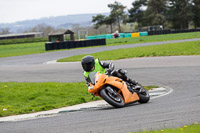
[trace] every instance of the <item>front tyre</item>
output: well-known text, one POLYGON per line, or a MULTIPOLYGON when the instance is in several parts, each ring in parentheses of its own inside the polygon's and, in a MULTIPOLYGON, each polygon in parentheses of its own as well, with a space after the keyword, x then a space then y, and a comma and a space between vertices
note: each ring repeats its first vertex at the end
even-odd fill
MULTIPOLYGON (((115 92, 115 93, 110 92, 112 91, 109 91, 105 88, 101 90, 100 93, 101 96, 106 102, 115 107, 118 108, 124 107, 125 104, 124 101, 119 94, 115 92)), ((108 89, 112 89, 113 92, 115 91, 111 88, 108 89)))

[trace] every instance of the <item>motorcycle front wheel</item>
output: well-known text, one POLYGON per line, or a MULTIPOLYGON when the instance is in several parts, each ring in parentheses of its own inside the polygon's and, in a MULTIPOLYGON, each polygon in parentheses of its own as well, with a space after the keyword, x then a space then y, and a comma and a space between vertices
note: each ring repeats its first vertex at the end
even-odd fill
POLYGON ((123 106, 125 105, 124 101, 118 93, 116 93, 114 94, 105 89, 102 89, 100 92, 101 97, 108 103, 113 106, 117 108, 125 107, 123 106))

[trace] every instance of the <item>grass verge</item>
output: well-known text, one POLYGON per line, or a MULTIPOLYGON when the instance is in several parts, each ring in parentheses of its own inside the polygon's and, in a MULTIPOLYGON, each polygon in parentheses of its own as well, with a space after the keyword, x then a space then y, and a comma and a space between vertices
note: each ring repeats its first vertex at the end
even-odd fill
MULTIPOLYGON (((166 44, 153 46, 149 46, 132 48, 124 49, 120 49, 109 51, 100 52, 92 54, 91 55, 102 60, 115 60, 128 58, 139 57, 144 57, 163 56, 168 56, 187 55, 200 55, 200 41, 194 41, 192 42, 174 43, 170 44, 166 44)), ((84 57, 86 54, 82 55, 79 55, 66 58, 64 58, 57 61, 59 62, 66 62, 81 61, 82 57, 84 57)))
MULTIPOLYGON (((195 38, 199 38, 200 34, 200 32, 193 32, 191 33, 185 33, 173 34, 163 35, 147 36, 132 38, 124 38, 112 39, 108 39, 106 40, 107 46, 118 45, 131 44, 149 42, 166 41, 173 40, 190 39, 195 38)), ((42 53, 46 52, 45 49, 45 42, 34 42, 32 43, 14 44, 4 45, 0 45, 0 58, 3 57, 16 56, 20 55, 24 55, 42 53)))
MULTIPOLYGON (((171 129, 164 129, 152 131, 148 131, 134 132, 134 133, 199 133, 200 131, 200 125, 196 122, 192 125, 188 125, 190 126, 185 125, 185 126, 174 129, 170 128, 171 129)), ((133 133, 133 132, 129 132, 129 133, 133 133)))
POLYGON ((30 43, 16 44, 4 45, 0 45, 0 57, 8 57, 13 56, 26 55, 30 54, 43 53, 45 52, 45 42, 33 42, 35 43, 30 43))
MULTIPOLYGON (((5 82, 0 82, 0 117, 13 115, 29 113, 48 110, 78 104, 87 102, 92 101, 92 98, 91 94, 87 92, 87 86, 86 88, 85 82, 73 83, 58 83, 54 82, 40 83, 27 83, 5 82)), ((99 100, 102 98, 95 97, 93 100, 99 100)), ((147 89, 155 88, 155 86, 149 86, 147 89)))

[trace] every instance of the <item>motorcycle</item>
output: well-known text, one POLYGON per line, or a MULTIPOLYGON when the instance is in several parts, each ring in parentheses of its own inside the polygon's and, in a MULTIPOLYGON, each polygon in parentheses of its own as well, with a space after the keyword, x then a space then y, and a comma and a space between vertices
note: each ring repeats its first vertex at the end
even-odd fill
POLYGON ((105 100, 106 102, 115 107, 118 108, 124 107, 127 104, 135 102, 143 103, 147 103, 150 99, 150 97, 148 93, 142 86, 138 85, 134 86, 128 83, 117 77, 111 76, 111 74, 107 73, 106 74, 102 74, 99 72, 91 72, 89 75, 90 81, 91 81, 89 86, 88 88, 88 92, 92 94, 94 96, 98 96, 105 100))

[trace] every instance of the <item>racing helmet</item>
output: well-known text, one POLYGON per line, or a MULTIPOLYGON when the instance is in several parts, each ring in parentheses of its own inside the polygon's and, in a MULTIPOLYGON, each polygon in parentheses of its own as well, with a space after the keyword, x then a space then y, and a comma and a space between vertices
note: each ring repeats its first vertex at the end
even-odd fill
POLYGON ((82 59, 81 63, 84 70, 84 71, 89 72, 91 71, 95 64, 95 60, 93 56, 87 55, 86 57, 85 55, 82 59))

